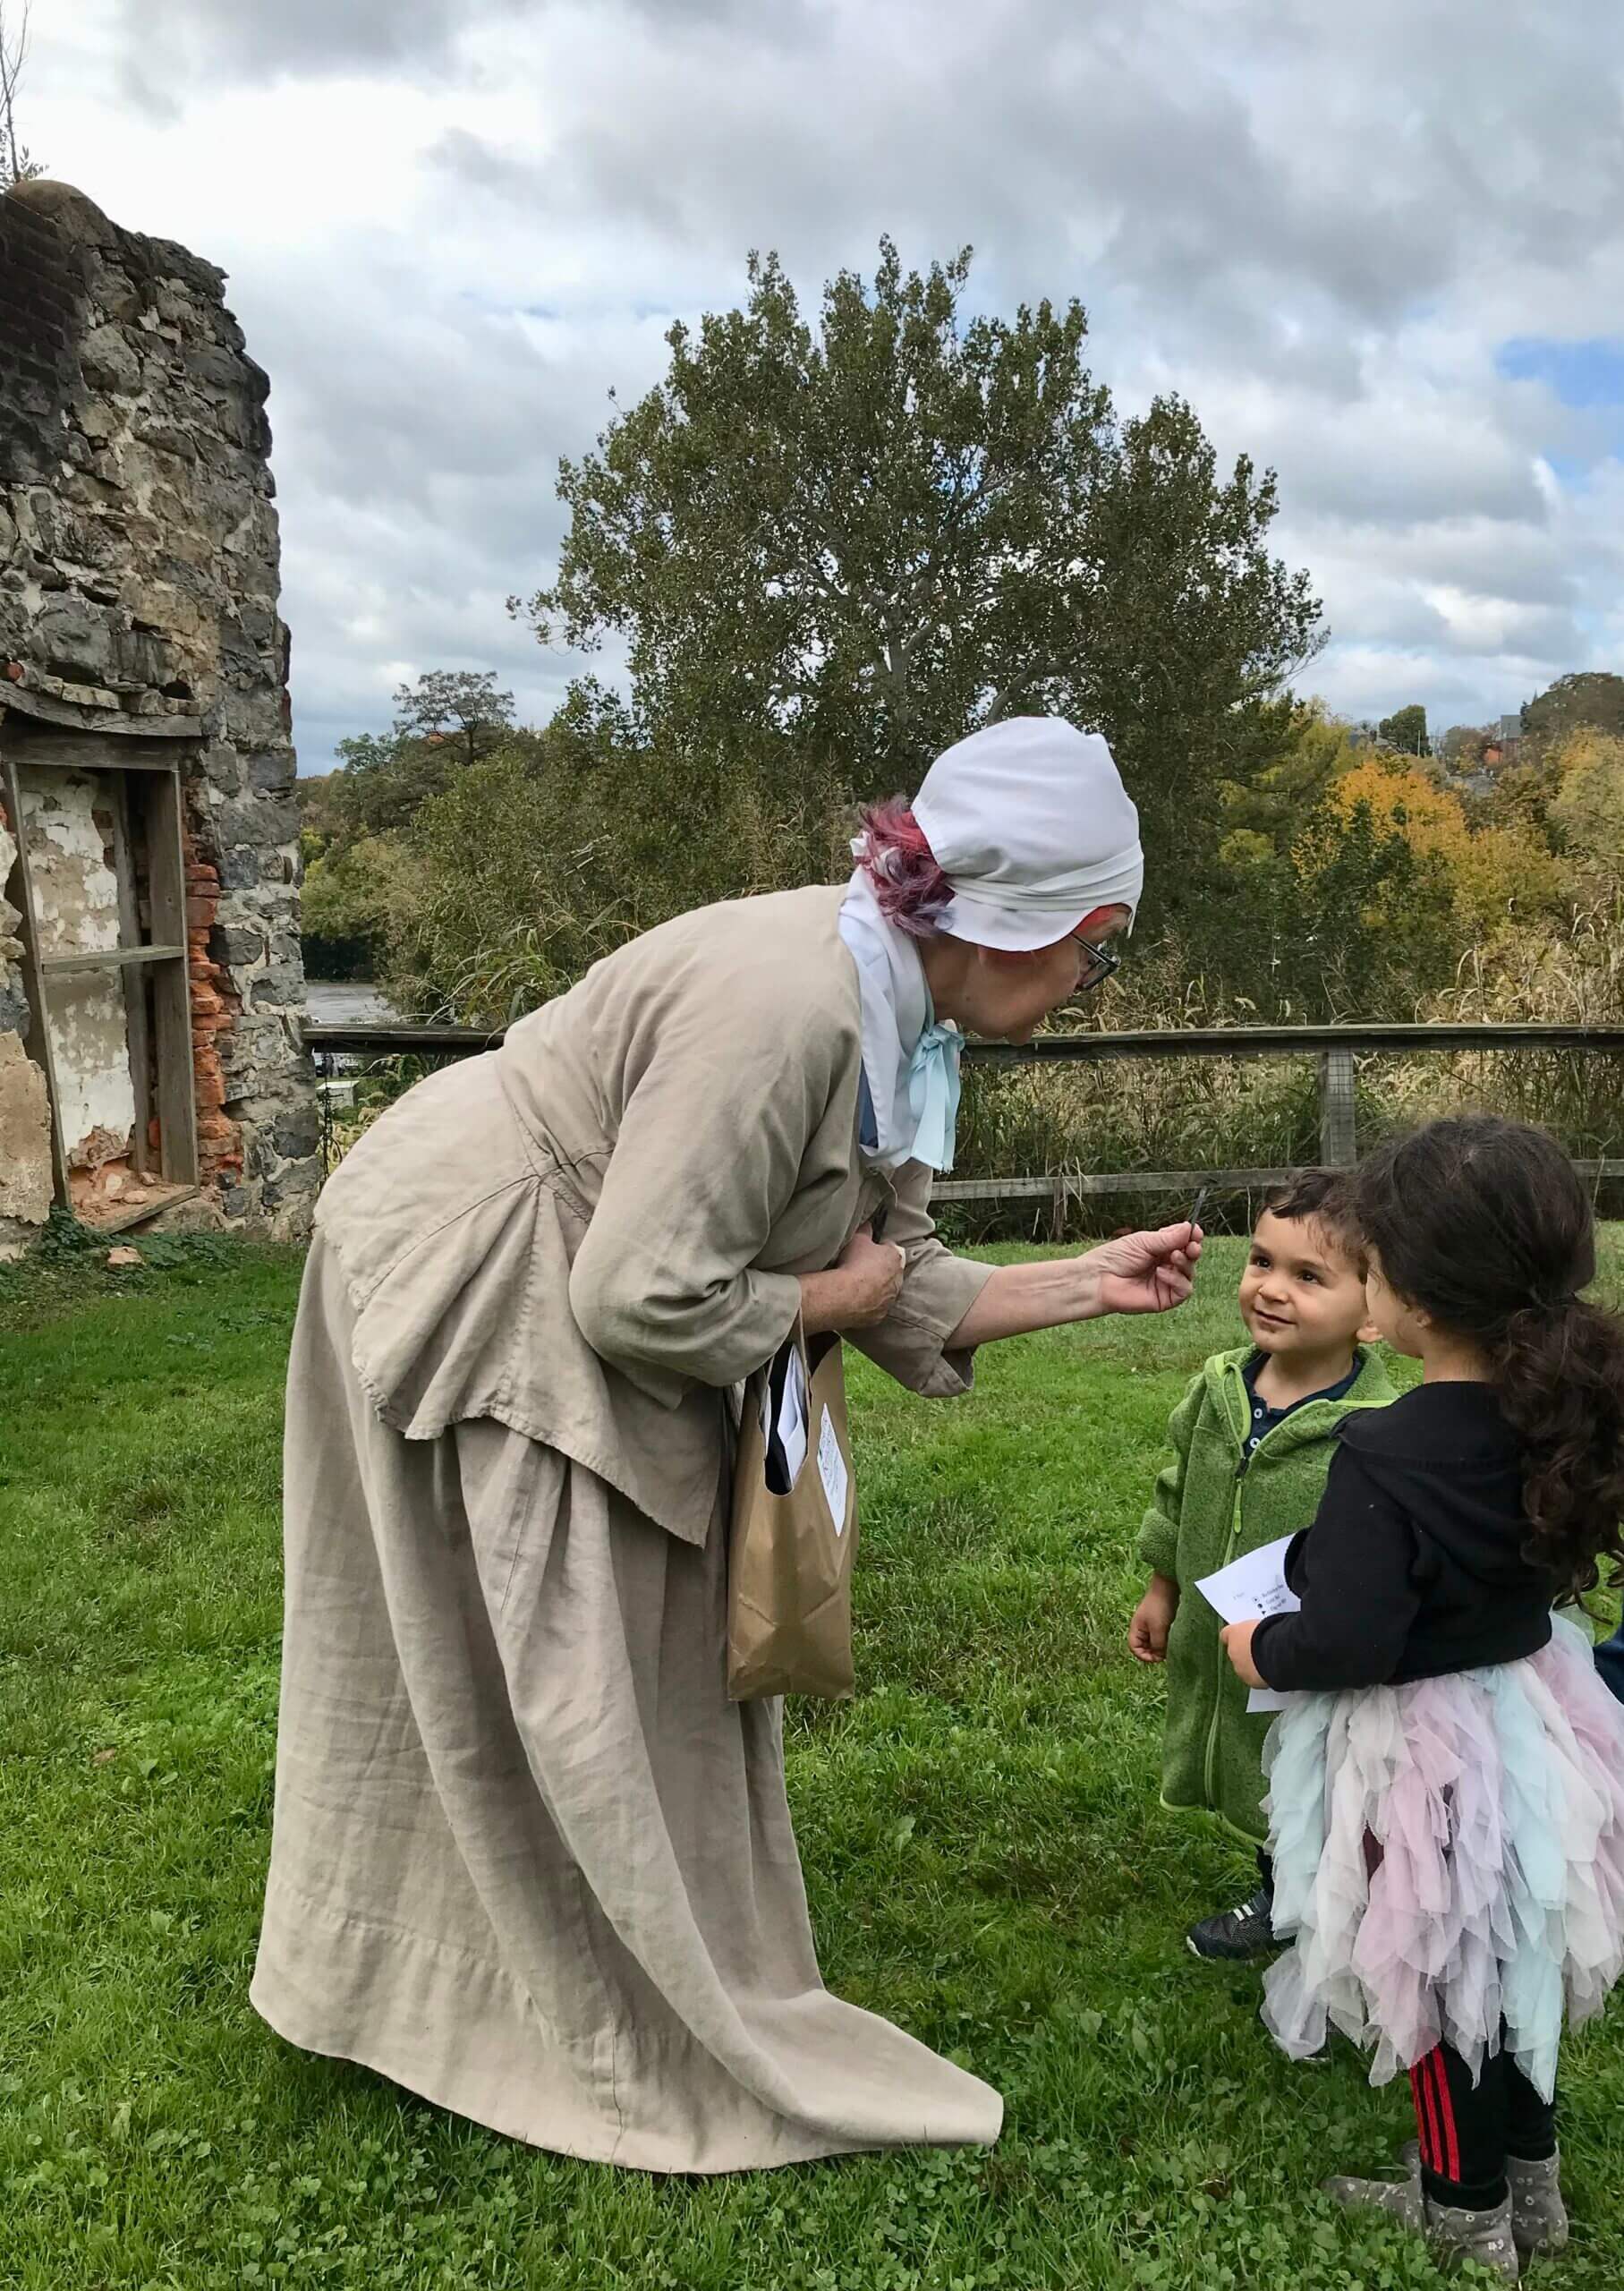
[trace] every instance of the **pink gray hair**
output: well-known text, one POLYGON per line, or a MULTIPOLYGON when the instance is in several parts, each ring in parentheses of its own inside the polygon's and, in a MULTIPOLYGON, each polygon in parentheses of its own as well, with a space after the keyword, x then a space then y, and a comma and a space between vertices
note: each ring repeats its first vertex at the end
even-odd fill
POLYGON ((933 937, 940 918, 955 895, 908 804, 899 796, 862 809, 862 831, 854 847, 858 865, 869 880, 882 914, 899 930, 920 940, 933 937))

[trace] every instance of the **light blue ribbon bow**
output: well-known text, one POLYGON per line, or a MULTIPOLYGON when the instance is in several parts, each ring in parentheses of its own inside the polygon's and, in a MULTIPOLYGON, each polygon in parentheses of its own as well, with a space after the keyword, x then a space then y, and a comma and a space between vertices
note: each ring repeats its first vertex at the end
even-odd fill
POLYGON ((915 1126, 911 1156, 942 1174, 952 1170, 957 1122, 961 1094, 960 1059, 964 1037, 955 1026, 932 1020, 924 1027, 908 1064, 906 1084, 910 1112, 915 1126))

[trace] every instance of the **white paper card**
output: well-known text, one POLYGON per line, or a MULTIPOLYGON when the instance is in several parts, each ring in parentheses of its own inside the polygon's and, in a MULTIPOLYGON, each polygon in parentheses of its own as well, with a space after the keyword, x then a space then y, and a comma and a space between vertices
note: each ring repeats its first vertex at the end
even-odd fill
POLYGON ((1288 1536, 1238 1558, 1219 1571, 1197 1580, 1196 1586, 1226 1624, 1297 1611, 1301 1604, 1286 1582, 1283 1563, 1292 1537, 1288 1536))
POLYGON ((799 1351, 790 1350, 778 1415, 778 1432, 784 1456, 787 1486, 795 1487, 807 1452, 808 1437, 809 1399, 803 1367, 799 1351))
POLYGON ((844 1535, 848 1486, 848 1474, 829 1410, 825 1408, 822 1413, 818 1452, 818 1463, 822 1486, 838 1535, 844 1535))
MULTIPOLYGON (((1283 1564, 1292 1537, 1288 1536, 1242 1556, 1211 1575, 1197 1580, 1196 1586, 1226 1624, 1298 1611, 1301 1603, 1286 1582, 1283 1564)), ((1247 1705, 1249 1711, 1271 1712, 1288 1708, 1285 1694, 1265 1688, 1250 1690, 1247 1705)))

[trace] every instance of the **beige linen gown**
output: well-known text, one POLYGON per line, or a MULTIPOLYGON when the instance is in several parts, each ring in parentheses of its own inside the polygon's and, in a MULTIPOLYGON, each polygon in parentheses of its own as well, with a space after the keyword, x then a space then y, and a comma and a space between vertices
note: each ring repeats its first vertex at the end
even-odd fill
MULTIPOLYGON (((709 908, 647 934, 512 1030, 503 1049, 420 1084, 355 1146, 323 1194, 290 1363, 286 1433, 286 1613, 273 1849, 252 2002, 295 2045, 365 2064, 444 2107, 545 2148, 657 2171, 716 2172, 909 2142, 991 2142, 1002 2108, 991 2088, 821 1985, 785 1793, 779 1705, 729 1703, 724 1678, 728 1392, 769 1356, 795 1322, 800 1273, 827 1267, 893 1187, 858 1162, 859 1005, 855 970, 837 933, 840 891, 817 889, 709 908)), ((858 1340, 893 1375, 929 1395, 965 1391, 971 1363, 943 1350, 987 1276, 940 1248, 925 1209, 929 1173, 913 1163, 898 1173, 889 1234, 905 1247, 907 1277, 889 1319, 858 1340)))

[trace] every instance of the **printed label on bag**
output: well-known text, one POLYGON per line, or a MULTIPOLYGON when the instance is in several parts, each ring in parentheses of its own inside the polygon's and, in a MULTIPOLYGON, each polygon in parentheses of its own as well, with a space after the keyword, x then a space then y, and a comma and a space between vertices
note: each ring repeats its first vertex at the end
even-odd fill
POLYGON ((822 1413, 818 1452, 818 1462, 821 1479, 837 1534, 844 1535, 848 1486, 847 1467, 842 1455, 829 1411, 826 1407, 822 1413))

